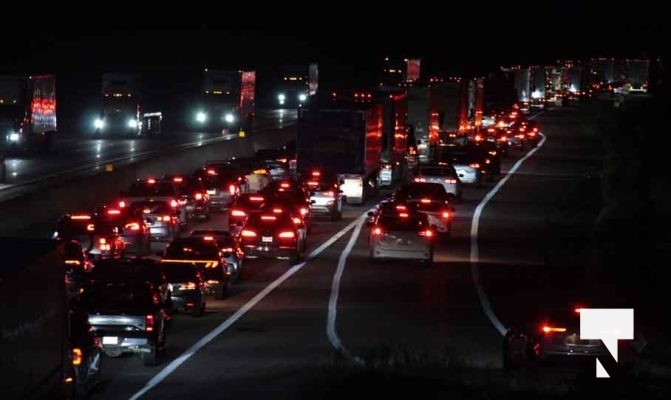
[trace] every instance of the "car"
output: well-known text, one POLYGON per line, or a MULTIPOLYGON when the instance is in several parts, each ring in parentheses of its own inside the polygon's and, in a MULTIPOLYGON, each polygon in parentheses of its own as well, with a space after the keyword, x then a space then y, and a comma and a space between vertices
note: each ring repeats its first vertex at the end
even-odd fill
POLYGON ((342 219, 342 208, 343 202, 342 191, 340 188, 340 179, 334 174, 319 170, 310 170, 305 176, 302 183, 304 188, 308 191, 310 198, 312 215, 317 216, 326 216, 335 221, 342 219))
POLYGON ((96 337, 93 328, 90 323, 87 313, 80 307, 76 307, 70 310, 69 326, 70 338, 72 346, 72 353, 71 357, 75 383, 74 388, 74 398, 88 398, 92 390, 102 383, 103 347, 100 338, 96 337))
POLYGON ((181 228, 180 225, 179 217, 172 207, 164 200, 143 200, 139 201, 134 201, 127 206, 127 213, 134 215, 141 215, 149 226, 151 240, 158 242, 169 242, 178 235, 181 228))
POLYGON ((226 264, 226 271, 230 277, 231 283, 236 283, 242 278, 243 272, 243 263, 245 255, 240 245, 237 235, 228 231, 212 229, 199 229, 190 231, 190 237, 196 237, 206 241, 214 241, 220 249, 223 259, 226 264))
POLYGON ((223 299, 227 296, 229 287, 231 282, 230 277, 231 273, 220 248, 215 241, 210 241, 197 237, 181 237, 175 239, 169 243, 164 252, 160 261, 162 263, 185 263, 189 264, 194 263, 200 270, 206 283, 206 293, 214 295, 216 299, 223 299))
POLYGON ((162 177, 162 181, 172 183, 176 188, 178 193, 181 197, 181 204, 185 209, 187 220, 198 219, 209 219, 210 196, 207 193, 207 189, 202 179, 195 177, 179 174, 166 174, 162 177))
POLYGON ((461 202, 462 198, 462 185, 454 166, 447 164, 449 165, 420 165, 413 179, 414 182, 425 182, 438 183, 443 185, 451 203, 461 202))
POLYGON ((110 228, 117 232, 124 245, 123 257, 131 256, 142 257, 151 254, 151 230, 150 226, 139 209, 135 209, 133 213, 129 212, 127 207, 122 208, 112 207, 105 205, 96 210, 96 218, 94 222, 95 229, 110 228))
POLYGON ((167 262, 159 264, 163 271, 170 286, 171 300, 173 311, 180 312, 189 312, 194 316, 199 317, 203 315, 206 309, 205 282, 201 273, 197 266, 193 263, 174 263, 167 262))
POLYGON ((371 262, 382 259, 394 259, 415 260, 426 265, 431 265, 433 261, 436 231, 431 227, 427 216, 415 207, 405 204, 390 202, 382 206, 378 213, 370 211, 368 216, 373 219, 368 222, 369 228, 368 257, 371 262))
POLYGON ((120 258, 124 256, 126 248, 126 244, 120 234, 120 230, 118 225, 110 222, 106 218, 102 218, 94 212, 77 212, 63 215, 58 219, 52 238, 59 240, 75 240, 80 244, 88 256, 95 260, 107 258, 120 258))
POLYGON ((279 258, 288 259, 292 264, 296 262, 300 259, 304 247, 299 229, 296 223, 290 214, 286 212, 275 213, 272 208, 264 208, 262 212, 252 214, 246 221, 240 233, 240 243, 245 253, 246 258, 279 258))
POLYGON ((236 166, 224 161, 218 162, 210 161, 201 168, 197 169, 192 175, 193 178, 200 179, 204 184, 210 200, 210 210, 223 211, 229 207, 241 193, 247 193, 246 189, 247 185, 244 172, 240 171, 236 166))
POLYGON ((446 238, 450 237, 452 233, 452 223, 456 210, 450 201, 452 199, 445 190, 443 185, 439 183, 425 182, 412 182, 400 185, 392 194, 391 200, 400 207, 415 207, 418 211, 426 214, 431 225, 435 229, 436 233, 446 238))
POLYGON ((242 226, 250 214, 260 210, 272 196, 267 194, 259 193, 246 193, 238 196, 228 210, 229 231, 236 236, 242 228, 242 226))

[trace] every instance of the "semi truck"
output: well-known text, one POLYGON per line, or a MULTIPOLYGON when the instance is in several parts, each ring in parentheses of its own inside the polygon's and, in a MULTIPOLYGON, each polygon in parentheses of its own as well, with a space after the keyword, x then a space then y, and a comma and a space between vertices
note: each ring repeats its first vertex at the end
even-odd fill
POLYGON ((386 93, 381 97, 382 101, 382 121, 383 119, 381 150, 381 163, 378 181, 380 187, 387 187, 398 181, 403 179, 405 171, 407 173, 407 157, 409 148, 409 144, 407 128, 408 96, 404 91, 399 91, 395 93, 386 93))
POLYGON ((339 177, 344 198, 348 204, 362 205, 370 196, 376 196, 379 188, 378 175, 381 161, 382 145, 383 105, 374 99, 362 101, 353 101, 350 96, 335 97, 329 96, 317 96, 304 108, 299 108, 297 126, 297 170, 299 174, 318 168, 334 173, 339 177))
POLYGON ((139 76, 134 74, 116 73, 104 73, 102 77, 100 110, 96 118, 93 123, 93 129, 96 136, 116 136, 120 135, 129 136, 139 136, 142 132, 142 119, 141 92, 139 76))
POLYGON ((0 265, 0 296, 3 314, 0 324, 0 341, 3 353, 0 361, 2 397, 9 399, 68 399, 86 395, 93 378, 98 379, 89 367, 95 364, 99 370, 100 359, 95 360, 98 364, 84 362, 84 358, 95 357, 89 346, 96 346, 91 341, 82 340, 80 334, 87 331, 87 320, 76 319, 75 301, 67 282, 68 268, 79 266, 85 261, 81 247, 70 242, 39 238, 1 237, 0 242, 0 252, 13 255, 0 265))
POLYGON ((5 152, 12 153, 46 153, 52 149, 55 136, 57 132, 56 93, 56 82, 55 75, 34 75, 30 76, 0 76, 0 128, 2 132, 2 147, 5 152))
POLYGON ((195 113, 191 118, 190 128, 210 132, 237 132, 250 130, 254 114, 256 75, 255 71, 223 70, 204 68, 201 92, 197 97, 195 113))
POLYGON ((281 75, 278 77, 276 99, 276 105, 280 108, 295 108, 304 106, 308 101, 310 94, 310 67, 307 63, 306 65, 295 65, 285 66, 282 70, 281 75))

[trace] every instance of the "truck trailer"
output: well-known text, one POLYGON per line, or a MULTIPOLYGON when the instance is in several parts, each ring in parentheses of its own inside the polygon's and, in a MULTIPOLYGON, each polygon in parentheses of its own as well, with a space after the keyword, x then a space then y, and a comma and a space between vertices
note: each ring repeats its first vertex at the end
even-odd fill
POLYGON ((338 98, 322 96, 313 100, 304 108, 299 108, 297 126, 297 169, 299 174, 317 168, 337 174, 341 182, 341 189, 348 204, 362 204, 371 196, 378 195, 378 174, 381 162, 382 145, 383 105, 378 101, 354 101, 349 98, 338 98))
POLYGON ((99 114, 93 122, 94 134, 100 136, 137 136, 141 134, 142 130, 142 114, 140 81, 138 76, 134 74, 116 73, 104 73, 102 77, 101 90, 101 101, 99 114))
POLYGON ((56 80, 54 75, 35 75, 31 76, 0 76, 0 128, 3 134, 2 148, 8 153, 46 153, 53 149, 53 144, 57 128, 56 99, 56 80))

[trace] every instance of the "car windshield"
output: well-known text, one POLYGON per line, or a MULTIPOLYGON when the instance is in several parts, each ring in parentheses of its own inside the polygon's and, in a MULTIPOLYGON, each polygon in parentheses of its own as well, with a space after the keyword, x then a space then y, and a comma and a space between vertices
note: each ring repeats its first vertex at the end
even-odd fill
POLYGON ((150 307, 155 305, 155 299, 153 295, 149 284, 142 281, 132 280, 116 280, 114 281, 96 281, 83 298, 82 302, 85 307, 91 310, 99 310, 114 311, 121 313, 126 309, 130 309, 140 307, 150 307))

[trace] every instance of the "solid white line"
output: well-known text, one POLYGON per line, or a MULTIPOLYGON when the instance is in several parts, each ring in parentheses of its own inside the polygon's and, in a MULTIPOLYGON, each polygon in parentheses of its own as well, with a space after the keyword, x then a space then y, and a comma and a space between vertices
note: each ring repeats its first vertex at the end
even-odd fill
POLYGON ((478 239, 479 221, 483 210, 486 205, 496 194, 514 173, 519 169, 521 165, 539 149, 542 147, 546 140, 546 136, 541 133, 542 139, 535 148, 531 150, 523 157, 517 161, 504 177, 498 183, 481 201, 476 208, 473 215, 470 233, 471 240, 470 253, 471 275, 482 309, 490 321, 501 335, 505 335, 507 330, 497 317, 493 311, 489 300, 480 280, 478 239))
POLYGON ((339 294, 341 278, 343 274, 347 259, 357 241, 367 216, 365 213, 359 218, 360 222, 353 231, 351 236, 346 246, 340 256, 337 267, 332 281, 331 294, 329 301, 327 324, 327 336, 336 350, 346 358, 362 366, 365 362, 360 358, 352 354, 342 343, 337 333, 336 328, 337 305, 339 294))
POLYGON ((275 289, 290 277, 301 269, 312 259, 316 257, 360 223, 360 219, 367 214, 364 214, 339 231, 333 236, 309 253, 304 261, 294 265, 288 270, 251 299, 233 314, 208 334, 202 338, 169 364, 149 381, 137 392, 129 399, 133 400, 138 399, 164 380, 185 362, 227 329, 275 289))

